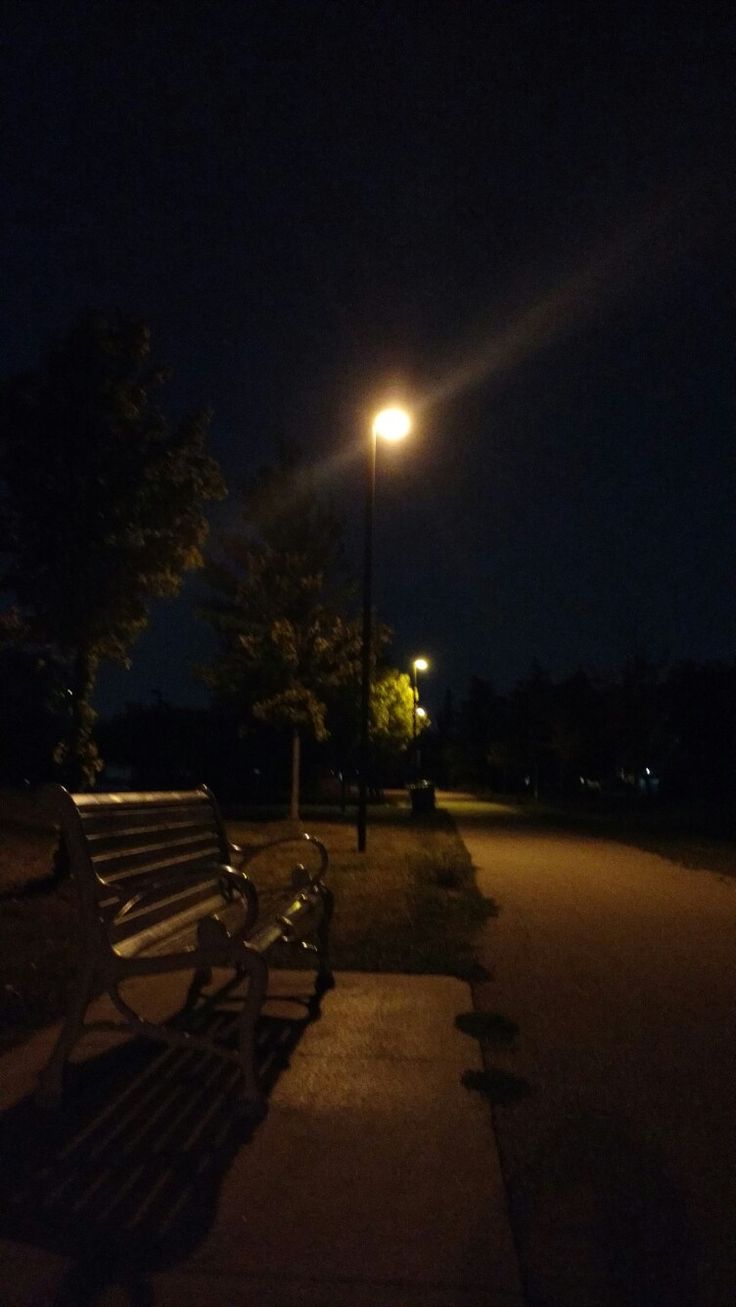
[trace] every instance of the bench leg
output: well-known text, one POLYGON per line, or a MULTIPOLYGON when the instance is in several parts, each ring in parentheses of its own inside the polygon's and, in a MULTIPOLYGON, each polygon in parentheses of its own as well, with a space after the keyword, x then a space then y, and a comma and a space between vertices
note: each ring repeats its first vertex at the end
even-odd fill
POLYGON ((265 1107, 265 1098, 258 1080, 255 1052, 255 1034, 257 1021, 267 994, 268 978, 268 968, 264 958, 254 951, 247 950, 242 969, 247 976, 248 987, 240 1015, 239 1042, 240 1063, 243 1075, 243 1098, 247 1105, 257 1111, 263 1111, 265 1107))
POLYGON ((329 960, 329 935, 334 906, 334 896, 331 890, 323 884, 320 888, 323 910, 316 937, 319 962, 315 986, 315 990, 317 1001, 328 990, 334 988, 335 982, 329 960))
POLYGON ((195 971, 187 992, 184 1006, 184 1010, 188 1012, 195 1008, 203 990, 212 981, 212 970, 208 966, 195 971))
POLYGON ((47 1108, 57 1107, 63 1097, 63 1085, 65 1065, 74 1047, 84 1030, 84 1018, 93 994, 94 984, 94 968, 90 965, 85 965, 80 972, 75 983, 66 1017, 48 1063, 40 1074, 35 1099, 40 1106, 47 1108))

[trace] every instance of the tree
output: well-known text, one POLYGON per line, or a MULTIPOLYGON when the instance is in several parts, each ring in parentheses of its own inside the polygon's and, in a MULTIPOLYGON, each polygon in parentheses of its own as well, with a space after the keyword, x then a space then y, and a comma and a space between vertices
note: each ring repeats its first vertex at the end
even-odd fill
POLYGON ((414 716, 414 692, 410 676, 394 667, 384 666, 378 669, 372 680, 370 704, 370 736, 374 766, 385 767, 398 759, 412 739, 414 716))
POLYGON ((549 753, 549 724, 553 686, 548 674, 535 659, 528 676, 519 682, 513 690, 511 698, 511 728, 525 771, 525 784, 529 785, 535 798, 539 797, 540 787, 549 753))
MULTIPOLYGON (((409 676, 383 661, 374 659, 369 706, 369 772, 374 790, 380 787, 378 776, 397 762, 412 736, 413 716, 413 690, 409 676)), ((356 659, 351 677, 326 690, 327 724, 330 742, 329 752, 331 763, 341 779, 341 807, 345 809, 351 778, 359 764, 360 711, 359 692, 359 667, 356 659)), ((374 648, 384 649, 390 641, 391 631, 383 624, 374 622, 374 648)))
POLYGON ((549 759, 556 772, 557 790, 576 789, 582 775, 584 779, 594 778, 598 781, 610 768, 610 751, 606 747, 602 704, 607 686, 582 668, 578 668, 574 674, 549 687, 546 721, 546 746, 549 759))
POLYGON ((669 733, 665 683, 666 671, 664 663, 656 663, 637 653, 626 663, 618 679, 610 688, 608 706, 608 731, 611 742, 611 750, 618 772, 635 778, 646 774, 646 768, 659 770, 662 760, 669 752, 669 733))
POLYGON ((504 705, 490 681, 474 675, 469 682, 467 696, 461 705, 459 713, 455 713, 451 700, 446 701, 443 719, 444 752, 450 780, 453 784, 470 785, 486 787, 495 782, 497 786, 496 772, 503 778, 506 768, 505 744, 501 735, 504 723, 504 705))
POLYGON ((220 599, 202 610, 220 637, 220 653, 201 673, 220 700, 234 704, 245 717, 290 730, 292 739, 291 818, 299 819, 300 741, 305 732, 319 742, 327 738, 327 698, 331 689, 358 679, 361 634, 356 620, 345 613, 349 592, 344 579, 341 521, 333 509, 319 500, 312 473, 301 464, 298 453, 284 446, 274 466, 261 469, 245 489, 241 530, 224 539, 221 556, 207 564, 207 580, 220 599))
POLYGON ((126 663, 130 646, 147 623, 150 598, 177 594, 183 571, 202 565, 201 549, 208 530, 202 504, 225 494, 219 467, 205 449, 211 415, 196 412, 172 427, 157 404, 158 392, 168 374, 150 361, 150 330, 144 323, 87 317, 49 348, 36 371, 10 379, 0 391, 0 556, 6 564, 0 576, 0 589, 12 594, 32 640, 56 650, 68 669, 71 710, 69 726, 55 753, 70 784, 91 783, 101 766, 91 733, 95 717, 91 702, 99 664, 106 660, 126 663))
POLYGON ((372 680, 370 706, 370 736, 389 750, 398 751, 404 749, 412 737, 413 726, 414 693, 410 675, 393 667, 383 665, 377 670, 372 680))
POLYGON ((664 689, 668 732, 661 731, 649 756, 671 792, 692 798, 726 801, 733 798, 736 779, 736 664, 717 662, 698 664, 688 660, 670 669, 664 689))

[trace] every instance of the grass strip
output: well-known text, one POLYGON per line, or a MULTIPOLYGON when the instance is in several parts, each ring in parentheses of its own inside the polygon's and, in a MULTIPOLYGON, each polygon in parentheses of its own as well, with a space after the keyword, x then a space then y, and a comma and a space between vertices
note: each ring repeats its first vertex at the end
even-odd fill
MULTIPOLYGON (((441 810, 414 817, 406 807, 379 805, 370 811, 366 854, 357 854, 354 822, 337 814, 317 814, 302 825, 323 842, 330 852, 329 883, 334 892, 336 905, 332 933, 332 962, 337 969, 469 976, 473 965, 475 940, 484 921, 497 910, 494 903, 478 892, 470 859, 449 815, 441 810)), ((236 842, 249 844, 284 833, 286 823, 269 823, 267 827, 238 822, 230 825, 236 842)), ((253 865, 253 878, 260 887, 282 874, 273 862, 266 866, 253 865)))

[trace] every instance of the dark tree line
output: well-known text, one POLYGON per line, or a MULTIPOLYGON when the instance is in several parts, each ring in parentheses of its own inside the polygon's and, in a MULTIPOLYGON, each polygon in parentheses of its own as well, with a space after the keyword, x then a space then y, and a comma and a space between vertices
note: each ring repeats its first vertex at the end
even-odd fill
POLYGON ((485 787, 498 791, 561 795, 614 792, 721 801, 736 793, 736 664, 682 662, 664 667, 641 658, 630 661, 616 676, 602 676, 580 669, 569 677, 553 680, 538 666, 508 694, 498 694, 488 680, 473 678, 459 707, 449 698, 440 717, 435 743, 435 764, 447 784, 485 787))

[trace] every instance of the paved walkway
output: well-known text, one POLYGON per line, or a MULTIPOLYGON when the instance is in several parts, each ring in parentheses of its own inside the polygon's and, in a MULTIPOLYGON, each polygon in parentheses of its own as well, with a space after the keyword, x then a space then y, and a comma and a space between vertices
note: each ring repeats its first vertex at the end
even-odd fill
MULTIPOLYGON (((460 1081, 465 1070, 480 1069, 478 1045, 454 1027, 455 1017, 471 1008, 470 988, 451 978, 345 973, 323 1001, 322 1019, 307 1025, 299 998, 308 991, 306 973, 276 973, 261 1046, 263 1073, 270 1086, 270 1114, 248 1138, 233 1127, 231 1072, 191 1063, 192 1054, 96 1048, 79 1072, 76 1114, 55 1132, 45 1133, 27 1097, 53 1036, 47 1031, 0 1061, 4 1109, 0 1122, 10 1184, 0 1219, 0 1299, 5 1307, 48 1307, 68 1304, 256 1307, 519 1307, 522 1301, 489 1107, 460 1081)), ((158 983, 156 1016, 172 1001, 171 977, 158 983)))
POLYGON ((497 805, 446 799, 476 865, 480 888, 499 902, 499 915, 488 923, 480 953, 493 977, 475 990, 478 1005, 519 1025, 513 1045, 488 1041, 493 1067, 510 1078, 506 1101, 497 1103, 494 1114, 529 1303, 560 1307, 731 1307, 736 1301, 736 1119, 733 1100, 736 975, 733 964, 736 933, 736 881, 705 870, 691 870, 633 847, 532 825, 497 805))

